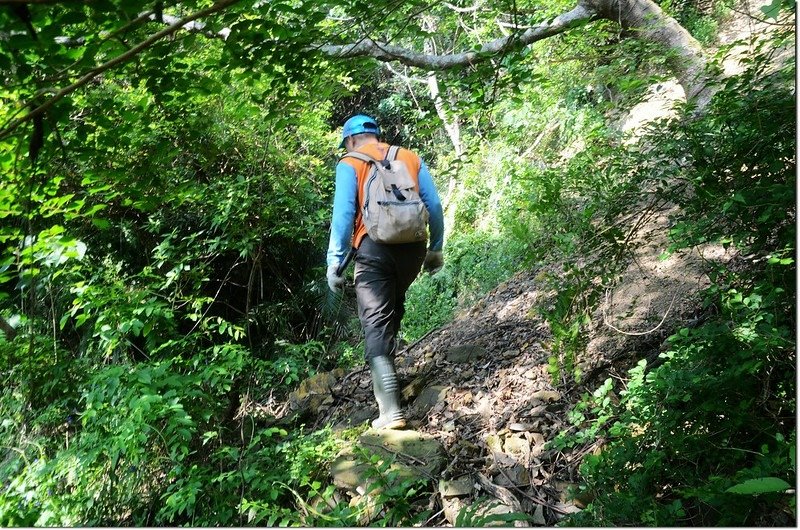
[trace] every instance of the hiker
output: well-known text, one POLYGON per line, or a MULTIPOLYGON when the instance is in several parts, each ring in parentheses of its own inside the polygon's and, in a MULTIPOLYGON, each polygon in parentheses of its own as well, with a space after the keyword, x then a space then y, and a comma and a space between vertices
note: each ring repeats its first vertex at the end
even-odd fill
MULTIPOLYGON (((443 243, 444 227, 442 207, 434 182, 424 162, 410 150, 394 147, 379 141, 380 131, 376 121, 367 115, 354 115, 343 124, 341 146, 349 152, 339 162, 336 168, 336 179, 329 245, 327 253, 327 281, 332 292, 339 292, 344 282, 343 269, 349 252, 354 252, 355 265, 354 276, 359 317, 365 336, 365 356, 369 364, 379 416, 371 425, 377 429, 397 429, 406 426, 405 418, 399 403, 400 392, 394 364, 398 346, 397 337, 404 312, 405 293, 422 268, 433 275, 443 267, 443 243), (380 233, 373 226, 377 217, 366 210, 367 224, 364 218, 364 207, 370 193, 374 193, 370 177, 376 174, 378 162, 393 171, 398 185, 385 188, 390 200, 381 202, 407 205, 403 212, 411 211, 414 201, 421 211, 412 222, 423 223, 414 232, 411 242, 380 243, 380 233), (430 233, 430 241, 426 244, 426 223, 430 233), (403 182, 411 183, 404 187, 403 182)), ((378 202, 373 196, 369 207, 378 202)))

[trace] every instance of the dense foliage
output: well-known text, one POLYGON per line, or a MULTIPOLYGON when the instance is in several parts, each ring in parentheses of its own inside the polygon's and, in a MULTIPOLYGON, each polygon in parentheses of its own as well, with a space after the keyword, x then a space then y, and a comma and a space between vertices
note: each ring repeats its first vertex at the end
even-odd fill
MULTIPOLYGON (((672 252, 710 241, 736 248, 738 258, 725 265, 709 263, 711 281, 697 325, 676 331, 657 363, 636 365, 623 387, 608 381, 571 413, 576 427, 555 442, 566 447, 604 439, 603 451, 584 460, 582 476, 594 502, 573 521, 585 525, 750 525, 794 522, 794 498, 783 493, 795 480, 795 141, 794 62, 771 71, 775 41, 753 51, 747 71, 727 81, 701 119, 687 112, 654 128, 643 149, 622 142, 611 121, 643 97, 650 82, 666 78, 664 51, 622 35, 612 23, 599 23, 471 67, 437 73, 442 99, 431 99, 425 72, 362 60, 334 61, 318 52, 318 43, 356 41, 363 33, 433 51, 469 48, 508 30, 561 13, 567 2, 513 2, 456 12, 447 4, 312 1, 272 2, 163 2, 105 0, 0 8, 0 172, 0 524, 6 526, 279 525, 336 526, 359 524, 365 509, 339 500, 324 471, 342 443, 358 433, 259 420, 252 413, 252 403, 275 404, 309 374, 362 363, 352 301, 331 296, 323 280, 338 124, 355 110, 377 115, 388 140, 416 148, 430 165, 447 208, 446 268, 437 276, 420 278, 409 293, 404 338, 416 340, 522 267, 567 263, 564 274, 547 278, 562 294, 544 313, 554 334, 553 375, 575 378, 587 316, 600 300, 595 277, 612 283, 628 256, 628 241, 615 220, 652 195, 682 206, 671 233, 672 252), (198 24, 151 43, 130 60, 109 64, 156 32, 205 9, 218 10, 198 24), (32 120, 15 122, 64 87, 76 85, 32 120), (459 142, 443 126, 456 124, 459 142)), ((423 483, 393 481, 373 459, 383 526, 419 524, 427 514, 417 502, 423 483)), ((662 4, 705 44, 726 13, 724 1, 704 15, 694 4, 662 4)))
POLYGON ((758 55, 745 73, 728 81, 703 119, 668 123, 656 128, 648 139, 661 160, 682 162, 656 167, 644 160, 633 166, 635 183, 683 206, 673 223, 671 251, 714 242, 737 250, 736 258, 726 263, 709 263, 711 285, 703 293, 702 309, 692 327, 684 327, 671 336, 657 360, 641 360, 621 387, 610 378, 571 413, 578 433, 561 437, 556 444, 570 445, 603 440, 601 452, 585 457, 582 468, 588 493, 595 499, 588 510, 575 519, 578 524, 673 526, 677 525, 722 526, 791 524, 796 508, 794 497, 785 493, 796 480, 795 297, 795 170, 793 68, 770 71, 770 52, 758 55))

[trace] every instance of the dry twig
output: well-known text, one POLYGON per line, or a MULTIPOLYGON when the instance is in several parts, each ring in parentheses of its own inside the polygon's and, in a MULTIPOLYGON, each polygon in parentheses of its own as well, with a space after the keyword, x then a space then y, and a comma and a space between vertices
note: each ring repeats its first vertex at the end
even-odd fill
POLYGON ((630 336, 642 336, 650 334, 659 329, 664 323, 677 297, 677 291, 675 292, 672 300, 668 308, 659 324, 650 330, 643 332, 627 332, 617 328, 608 322, 606 315, 606 307, 608 304, 608 297, 609 289, 606 289, 605 303, 602 309, 603 323, 615 331, 630 336))

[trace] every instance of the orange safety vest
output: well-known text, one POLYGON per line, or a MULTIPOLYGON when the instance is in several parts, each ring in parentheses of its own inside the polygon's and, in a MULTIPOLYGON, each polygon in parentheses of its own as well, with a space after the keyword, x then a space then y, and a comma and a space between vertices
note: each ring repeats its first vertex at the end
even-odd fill
MULTIPOLYGON (((372 164, 353 158, 342 158, 341 162, 351 165, 355 171, 357 179, 357 202, 353 243, 353 248, 359 248, 363 238, 368 234, 362 217, 365 198, 364 193, 365 184, 372 170, 372 164)), ((418 192, 419 190, 419 171, 421 167, 421 160, 416 154, 404 148, 399 148, 396 159, 403 161, 413 179, 418 192)), ((378 160, 383 160, 386 156, 390 147, 387 143, 369 143, 356 150, 378 160)))

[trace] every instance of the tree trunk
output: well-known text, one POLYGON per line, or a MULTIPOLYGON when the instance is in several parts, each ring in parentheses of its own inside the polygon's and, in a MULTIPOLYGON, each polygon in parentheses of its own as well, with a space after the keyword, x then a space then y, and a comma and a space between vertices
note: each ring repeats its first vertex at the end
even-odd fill
MULTIPOLYGON (((439 89, 438 80, 434 71, 429 71, 427 78, 427 82, 432 99, 438 115, 441 120, 454 148, 457 158, 461 157, 463 153, 463 148, 460 136, 460 123, 457 115, 453 115, 452 119, 448 116, 439 89)), ((448 226, 451 226, 454 221, 456 200, 454 200, 458 182, 456 176, 451 173, 448 180, 446 193, 443 200, 443 205, 445 213, 445 220, 448 226)))
POLYGON ((674 53, 669 62, 669 66, 686 93, 687 100, 695 103, 699 109, 704 108, 713 93, 713 89, 706 74, 707 59, 699 42, 673 18, 668 16, 651 0, 586 0, 588 8, 594 11, 599 17, 617 22, 623 29, 631 31, 640 38, 660 45, 674 53))
MULTIPOLYGON (((434 70, 430 70, 427 75, 427 83, 431 99, 433 102, 438 116, 442 122, 446 132, 452 143, 457 156, 460 157, 463 152, 460 139, 460 128, 458 116, 448 116, 443 99, 440 93, 438 79, 434 70)), ((423 27, 428 31, 434 33, 438 30, 436 21, 430 18, 423 19, 423 27)), ((431 55, 436 54, 435 44, 432 38, 425 39, 424 49, 426 54, 431 55)))
POLYGON ((449 117, 445 108, 443 99, 440 94, 438 82, 435 72, 429 71, 427 78, 427 82, 430 94, 439 117, 442 120, 444 128, 450 139, 457 157, 460 157, 463 153, 463 148, 460 136, 460 123, 457 115, 449 117))
POLYGON ((16 336, 17 332, 1 315, 0 317, 0 329, 6 336, 7 340, 13 340, 16 336))

